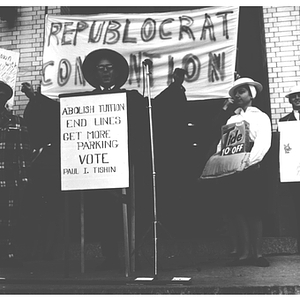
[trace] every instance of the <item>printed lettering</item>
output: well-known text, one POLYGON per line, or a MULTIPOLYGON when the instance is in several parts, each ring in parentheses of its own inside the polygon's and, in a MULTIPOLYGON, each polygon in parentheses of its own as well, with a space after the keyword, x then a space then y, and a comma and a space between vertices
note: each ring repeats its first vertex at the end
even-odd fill
POLYGON ((119 41, 120 37, 120 33, 118 30, 121 26, 122 25, 118 22, 113 20, 109 22, 104 38, 103 44, 107 44, 112 45, 110 44, 115 44, 119 41), (110 38, 107 37, 110 35, 110 38))
POLYGON ((68 119, 66 122, 66 126, 67 128, 82 127, 86 127, 87 125, 87 120, 85 119, 68 119))
POLYGON ((179 35, 179 40, 182 40, 183 38, 183 34, 181 33, 185 32, 188 35, 190 39, 195 40, 195 38, 193 32, 190 27, 193 23, 194 22, 192 18, 188 16, 181 16, 183 17, 179 17, 180 22, 179 35), (187 24, 183 25, 184 20, 185 21, 187 21, 187 24))
POLYGON ((187 72, 185 79, 188 82, 193 82, 199 79, 201 68, 201 64, 199 59, 197 56, 190 54, 188 54, 183 58, 182 63, 183 67, 187 72))
POLYGON ((95 30, 97 23, 97 21, 93 21, 89 34, 88 42, 91 43, 97 43, 99 42, 102 35, 102 32, 104 27, 105 21, 99 24, 97 27, 96 33, 95 34, 95 30))
POLYGON ((79 140, 81 137, 82 132, 67 132, 62 135, 64 136, 62 136, 64 141, 72 141, 79 140))
POLYGON ((74 38, 73 45, 76 45, 77 43, 77 37, 78 33, 83 31, 89 27, 88 23, 84 21, 79 21, 77 24, 74 38))
POLYGON ((50 66, 54 66, 54 61, 50 61, 43 64, 42 80, 42 84, 45 86, 48 86, 53 84, 52 80, 50 79, 46 79, 46 68, 50 66))
POLYGON ((200 39, 201 40, 205 40, 206 38, 206 34, 208 29, 209 34, 209 37, 211 41, 216 41, 216 39, 214 31, 214 25, 209 14, 205 14, 205 19, 204 24, 202 29, 202 33, 200 39))
POLYGON ((106 155, 107 157, 108 153, 97 153, 93 154, 89 154, 79 155, 79 158, 80 164, 91 164, 95 163, 99 164, 100 163, 104 164, 108 163, 106 155))
POLYGON ((156 21, 150 18, 147 18, 144 22, 141 29, 141 37, 144 42, 148 42, 154 39, 156 32, 156 21))
POLYGON ((62 39, 62 43, 60 44, 64 45, 68 45, 72 44, 72 40, 66 40, 67 37, 66 36, 70 34, 74 34, 72 33, 75 32, 75 29, 67 29, 68 26, 72 26, 73 24, 73 22, 66 22, 64 25, 64 29, 62 39))
POLYGON ((159 35, 161 39, 171 39, 172 37, 172 32, 168 31, 169 32, 165 32, 164 29, 165 24, 170 23, 174 21, 174 18, 170 18, 163 20, 159 27, 159 35))
POLYGON ((223 145, 226 146, 228 145, 228 141, 230 136, 230 133, 235 130, 235 125, 231 125, 233 126, 229 126, 229 127, 224 129, 223 135, 223 139, 224 139, 223 145))
POLYGON ((48 46, 50 45, 50 41, 51 37, 54 37, 56 39, 57 43, 58 46, 59 44, 59 40, 57 36, 60 31, 61 31, 62 27, 62 23, 52 23, 51 22, 50 33, 48 37, 48 46))
POLYGON ((76 57, 75 66, 75 85, 81 85, 85 86, 85 81, 82 71, 82 62, 81 57, 76 57))
POLYGON ((168 72, 167 85, 170 85, 172 81, 173 76, 174 64, 174 59, 170 54, 168 57, 168 72))
POLYGON ((126 19, 126 23, 124 31, 123 39, 123 43, 137 43, 137 38, 130 37, 128 36, 129 34, 129 30, 130 20, 128 19, 126 19))
POLYGON ((129 84, 132 84, 134 75, 135 75, 136 81, 138 85, 138 87, 140 87, 141 77, 141 68, 142 54, 140 51, 137 55, 135 54, 130 54, 129 61, 130 59, 129 70, 129 84))
POLYGON ((58 85, 63 86, 67 83, 70 77, 71 73, 71 63, 66 59, 62 59, 59 63, 58 70, 59 70, 57 74, 58 78, 57 79, 58 85))
POLYGON ((227 40, 228 38, 229 40, 228 27, 228 23, 227 16, 229 13, 233 13, 233 11, 227 11, 223 12, 219 12, 216 14, 218 18, 219 16, 223 18, 223 36, 225 36, 227 40))
POLYGON ((225 76, 225 54, 223 51, 221 55, 219 54, 214 54, 210 52, 208 55, 209 55, 208 72, 208 78, 209 82, 212 82, 220 80, 224 80, 225 76))

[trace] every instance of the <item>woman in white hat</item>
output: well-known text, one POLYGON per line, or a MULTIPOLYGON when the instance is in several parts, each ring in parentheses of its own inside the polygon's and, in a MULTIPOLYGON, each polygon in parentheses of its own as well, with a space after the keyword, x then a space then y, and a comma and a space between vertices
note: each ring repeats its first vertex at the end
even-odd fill
MULTIPOLYGON (((142 161, 141 158, 146 156, 142 149, 148 149, 148 132, 147 103, 145 98, 136 90, 129 90, 121 89, 128 79, 129 71, 129 66, 123 55, 111 49, 102 48, 93 51, 88 54, 85 59, 82 66, 83 76, 88 83, 95 88, 94 93, 104 94, 122 91, 126 92, 127 104, 128 136, 128 140, 130 160, 136 167, 142 161)), ((100 235, 102 255, 105 259, 101 265, 97 268, 100 271, 118 269, 122 266, 119 256, 118 238, 120 238, 121 226, 121 196, 121 189, 99 190, 90 191, 86 196, 88 200, 86 210, 97 214, 99 237, 100 235)))
MULTIPOLYGON (((227 124, 238 123, 236 122, 245 121, 249 123, 249 135, 252 147, 249 154, 243 163, 242 170, 232 175, 224 177, 223 182, 226 191, 223 191, 223 195, 227 195, 228 199, 223 199, 230 222, 234 225, 237 235, 237 243, 240 247, 237 255, 237 259, 233 261, 231 265, 253 265, 263 267, 269 266, 269 262, 262 256, 262 217, 264 210, 264 198, 261 190, 263 182, 261 175, 260 164, 269 149, 271 145, 271 124, 269 116, 252 105, 257 94, 261 92, 263 88, 261 84, 249 78, 238 78, 234 83, 228 94, 232 97, 231 103, 237 107, 233 115, 228 119, 227 124)), ((221 150, 221 142, 217 147, 217 152, 221 150)))

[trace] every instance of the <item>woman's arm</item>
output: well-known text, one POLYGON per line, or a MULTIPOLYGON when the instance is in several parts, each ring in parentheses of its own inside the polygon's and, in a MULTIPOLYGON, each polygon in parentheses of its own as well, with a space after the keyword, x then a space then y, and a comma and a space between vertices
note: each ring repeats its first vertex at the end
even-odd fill
POLYGON ((250 153, 248 166, 250 166, 260 162, 264 157, 270 148, 271 144, 272 131, 271 130, 271 123, 269 117, 264 113, 263 113, 258 116, 257 115, 258 121, 258 125, 255 132, 256 136, 255 138, 253 147, 250 153))

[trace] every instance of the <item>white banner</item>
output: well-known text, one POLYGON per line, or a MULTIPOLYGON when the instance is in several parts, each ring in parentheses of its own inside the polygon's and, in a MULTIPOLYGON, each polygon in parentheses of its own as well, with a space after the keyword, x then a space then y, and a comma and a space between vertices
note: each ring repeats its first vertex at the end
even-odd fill
POLYGON ((45 41, 44 45, 42 93, 52 98, 57 98, 59 94, 94 90, 84 79, 82 75, 81 66, 84 59, 91 51, 101 48, 110 48, 122 54, 130 65, 129 79, 123 87, 127 89, 136 89, 143 94, 144 86, 144 75, 142 63, 145 59, 149 59, 154 63, 151 72, 151 94, 153 98, 170 84, 172 72, 176 68, 183 68, 188 72, 184 83, 188 100, 198 100, 222 98, 228 97, 228 91, 234 80, 234 76, 236 56, 239 7, 220 7, 216 6, 202 9, 159 13, 124 13, 89 15, 58 16, 48 15, 46 19, 45 41))
POLYGON ((113 93, 115 94, 70 96, 60 98, 61 106, 61 168, 62 190, 84 190, 95 189, 124 188, 129 187, 129 171, 127 110, 126 93, 113 93))
POLYGON ((300 141, 299 137, 300 127, 300 121, 286 121, 284 122, 278 122, 278 129, 280 133, 280 142, 279 157, 280 179, 281 182, 296 182, 300 181, 300 155, 299 157, 300 149, 300 141))
POLYGON ((14 103, 14 99, 15 87, 18 69, 19 58, 20 54, 17 52, 0 48, 0 80, 4 82, 10 86, 13 90, 13 96, 8 100, 7 105, 8 105, 11 110, 12 108, 14 103))

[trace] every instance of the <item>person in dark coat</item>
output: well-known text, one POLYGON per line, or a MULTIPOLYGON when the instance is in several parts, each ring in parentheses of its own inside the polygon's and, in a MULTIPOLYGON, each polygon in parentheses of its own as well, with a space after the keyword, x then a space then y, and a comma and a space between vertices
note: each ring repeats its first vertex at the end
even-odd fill
POLYGON ((148 131, 147 104, 147 100, 136 90, 126 90, 121 87, 126 83, 129 73, 129 67, 125 58, 119 53, 110 49, 98 49, 88 54, 83 63, 82 68, 83 76, 90 85, 94 87, 93 93, 97 94, 110 93, 125 91, 127 95, 129 136, 129 142, 130 154, 132 159, 139 153, 139 149, 145 148, 145 142, 148 140, 147 133, 145 133, 145 128, 146 126, 148 131))
MULTIPOLYGON (((293 109, 290 113, 279 119, 279 122, 294 121, 300 121, 300 85, 294 85, 286 95, 285 97, 287 97, 293 109)), ((297 213, 296 222, 297 220, 297 238, 298 252, 300 252, 300 218, 299 220, 300 204, 299 194, 300 188, 300 183, 298 182, 289 182, 288 185, 292 198, 294 202, 295 209, 297 213)))
POLYGON ((183 85, 186 72, 184 69, 176 68, 172 75, 172 81, 170 85, 154 98, 153 102, 154 136, 154 140, 155 158, 157 174, 157 190, 159 219, 167 230, 173 236, 184 230, 184 213, 187 209, 187 204, 185 200, 187 197, 188 185, 192 180, 189 175, 191 174, 190 168, 187 157, 188 153, 188 122, 186 90, 183 85), (172 213, 169 212, 172 206, 172 213))
MULTIPOLYGON (((59 103, 39 93, 35 93, 29 84, 24 83, 22 90, 30 100, 25 110, 24 114, 31 136, 33 148, 33 160, 36 170, 35 175, 37 192, 43 199, 47 198, 46 202, 52 203, 53 212, 61 201, 60 192, 60 132, 59 121, 60 123, 59 103)), ((98 270, 120 269, 121 265, 119 257, 119 249, 118 245, 121 234, 122 224, 121 203, 125 201, 120 189, 109 189, 105 190, 92 190, 84 191, 85 199, 85 212, 89 217, 85 221, 86 236, 90 237, 91 231, 100 235, 102 255, 106 258, 98 270)), ((98 49, 88 54, 83 62, 82 71, 85 79, 94 89, 92 94, 101 94, 125 91, 122 87, 128 79, 129 67, 125 58, 117 52, 109 49, 98 49)), ((127 99, 129 159, 131 164, 135 165, 136 174, 151 164, 145 157, 149 157, 149 133, 147 113, 147 103, 145 98, 135 90, 126 90, 127 99)), ((136 180, 144 185, 144 192, 149 185, 145 183, 147 176, 137 176, 136 180)), ((50 241, 47 241, 46 256, 50 254, 50 241)), ((48 215, 51 220, 55 220, 54 215, 48 211, 48 215)), ((53 237, 54 227, 49 234, 53 237)))
MULTIPOLYGON (((150 148, 149 143, 148 132, 147 103, 145 98, 135 90, 125 90, 121 88, 127 80, 129 72, 129 67, 125 58, 119 53, 110 49, 98 49, 88 54, 85 59, 82 66, 83 76, 90 85, 94 87, 93 93, 98 94, 113 93, 115 92, 126 91, 127 99, 128 129, 129 157, 130 163, 136 166, 143 160, 143 155, 150 148)), ((91 223, 90 226, 96 231, 100 232, 101 248, 105 260, 98 270, 118 269, 120 265, 118 242, 120 237, 122 216, 121 213, 121 206, 122 200, 121 193, 121 189, 111 189, 109 190, 91 190, 86 192, 88 209, 93 210, 98 222, 91 223)))
POLYGON ((34 241, 32 248, 32 258, 40 258, 48 260, 53 260, 54 250, 62 225, 63 201, 60 186, 60 106, 58 102, 47 97, 39 92, 35 92, 30 84, 26 82, 22 84, 21 91, 30 99, 24 111, 24 119, 28 128, 32 152, 32 178, 31 193, 28 199, 28 205, 34 208, 35 214, 31 216, 31 220, 35 223, 32 230, 32 237, 34 241))
POLYGON ((16 115, 6 109, 5 104, 13 96, 13 90, 9 85, 0 80, 0 171, 0 259, 0 267, 18 267, 22 265, 21 260, 16 257, 17 251, 16 243, 19 239, 20 232, 18 227, 20 223, 22 199, 23 193, 30 180, 30 155, 31 155, 28 132, 23 119, 16 115))

